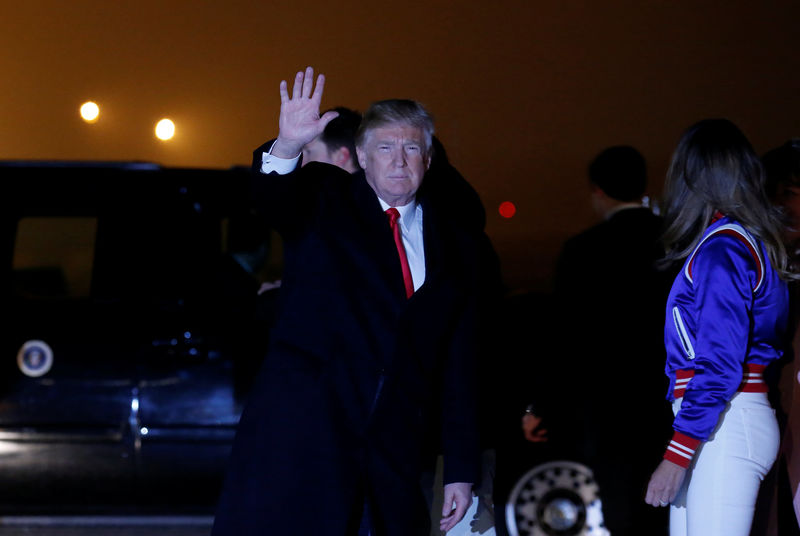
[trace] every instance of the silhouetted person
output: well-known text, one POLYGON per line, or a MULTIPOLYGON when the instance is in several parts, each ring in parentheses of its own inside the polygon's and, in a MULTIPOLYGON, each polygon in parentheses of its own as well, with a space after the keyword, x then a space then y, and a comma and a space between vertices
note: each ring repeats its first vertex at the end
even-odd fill
POLYGON ((792 246, 791 253, 796 261, 797 250, 800 240, 800 138, 794 138, 764 154, 762 158, 767 180, 765 187, 771 199, 784 210, 786 242, 792 246))
POLYGON ((561 393, 571 397, 567 402, 574 416, 566 424, 575 426, 569 438, 576 457, 592 469, 599 483, 605 523, 614 536, 665 533, 667 514, 649 509, 642 501, 650 471, 660 458, 671 416, 664 398, 667 386, 663 371, 664 352, 663 345, 664 308, 671 278, 656 268, 655 263, 663 254, 659 243, 662 220, 641 202, 647 186, 646 161, 634 147, 614 146, 602 151, 591 163, 588 170, 591 203, 602 222, 567 240, 558 259, 555 282, 561 349, 559 357, 565 367, 559 376, 561 393))
POLYGON ((355 137, 362 118, 360 112, 344 107, 335 107, 328 111, 335 111, 339 115, 329 122, 322 133, 304 146, 302 152, 302 166, 312 162, 322 162, 335 165, 351 173, 358 172, 361 168, 358 162, 355 144, 355 137))
POLYGON ((268 329, 274 323, 275 304, 268 294, 258 294, 262 283, 261 272, 270 258, 271 242, 268 229, 261 228, 252 216, 248 214, 229 219, 227 249, 216 261, 205 284, 206 292, 215 310, 214 317, 218 326, 226 333, 234 358, 234 381, 237 396, 242 397, 247 395, 265 354, 268 342, 268 329))
MULTIPOLYGON (((800 387, 797 382, 800 365, 797 355, 800 347, 800 286, 794 281, 789 283, 790 299, 790 317, 786 353, 781 360, 765 371, 765 379, 770 385, 770 401, 776 412, 781 432, 781 448, 778 459, 762 485, 753 526, 753 534, 792 536, 800 535, 800 453, 800 387)), ((761 159, 766 175, 765 189, 772 202, 783 210, 784 220, 784 240, 793 264, 797 266, 800 243, 800 138, 794 138, 764 154, 761 159)))

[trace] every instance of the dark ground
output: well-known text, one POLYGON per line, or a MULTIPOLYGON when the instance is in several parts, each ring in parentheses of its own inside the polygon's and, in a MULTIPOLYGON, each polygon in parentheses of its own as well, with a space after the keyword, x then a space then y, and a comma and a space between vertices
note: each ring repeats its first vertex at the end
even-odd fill
POLYGON ((174 536, 208 536, 213 519, 211 516, 1 516, 0 521, 0 536, 34 535, 39 536, 149 536, 153 535, 174 536))

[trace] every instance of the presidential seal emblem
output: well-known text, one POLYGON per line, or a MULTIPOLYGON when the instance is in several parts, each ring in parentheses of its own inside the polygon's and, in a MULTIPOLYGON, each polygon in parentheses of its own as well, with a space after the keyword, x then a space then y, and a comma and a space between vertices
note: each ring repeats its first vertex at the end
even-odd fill
POLYGON ((53 353, 51 348, 46 342, 39 340, 31 340, 24 343, 18 352, 17 357, 17 363, 21 372, 27 376, 32 377, 39 377, 44 375, 51 370, 53 362, 53 353))

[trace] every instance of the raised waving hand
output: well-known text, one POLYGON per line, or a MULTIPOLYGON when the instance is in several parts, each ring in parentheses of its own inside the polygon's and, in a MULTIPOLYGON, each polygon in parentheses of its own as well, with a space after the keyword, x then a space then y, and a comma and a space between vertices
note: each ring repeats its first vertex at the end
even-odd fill
POLYGON ((295 158, 301 151, 303 146, 322 133, 328 123, 339 114, 331 111, 324 114, 320 117, 319 112, 325 79, 324 75, 319 74, 315 86, 313 67, 307 67, 305 72, 301 71, 296 74, 291 97, 289 96, 287 82, 283 79, 280 84, 281 105, 279 123, 279 134, 271 153, 280 158, 295 158))

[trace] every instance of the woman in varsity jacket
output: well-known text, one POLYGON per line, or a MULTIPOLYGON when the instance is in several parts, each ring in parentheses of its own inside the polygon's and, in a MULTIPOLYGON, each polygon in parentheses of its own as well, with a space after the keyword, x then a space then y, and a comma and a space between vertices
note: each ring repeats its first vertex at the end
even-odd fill
POLYGON ((764 369, 783 354, 788 315, 788 293, 786 281, 794 276, 789 272, 787 255, 781 239, 782 220, 764 192, 764 173, 757 155, 741 131, 728 120, 714 119, 698 122, 683 135, 672 159, 665 187, 665 230, 666 262, 683 261, 683 268, 676 278, 668 298, 665 324, 666 372, 670 382, 668 398, 673 403, 674 434, 662 461, 650 478, 645 501, 654 506, 670 506, 670 536, 748 536, 760 483, 776 458, 780 434, 763 379, 764 369))

